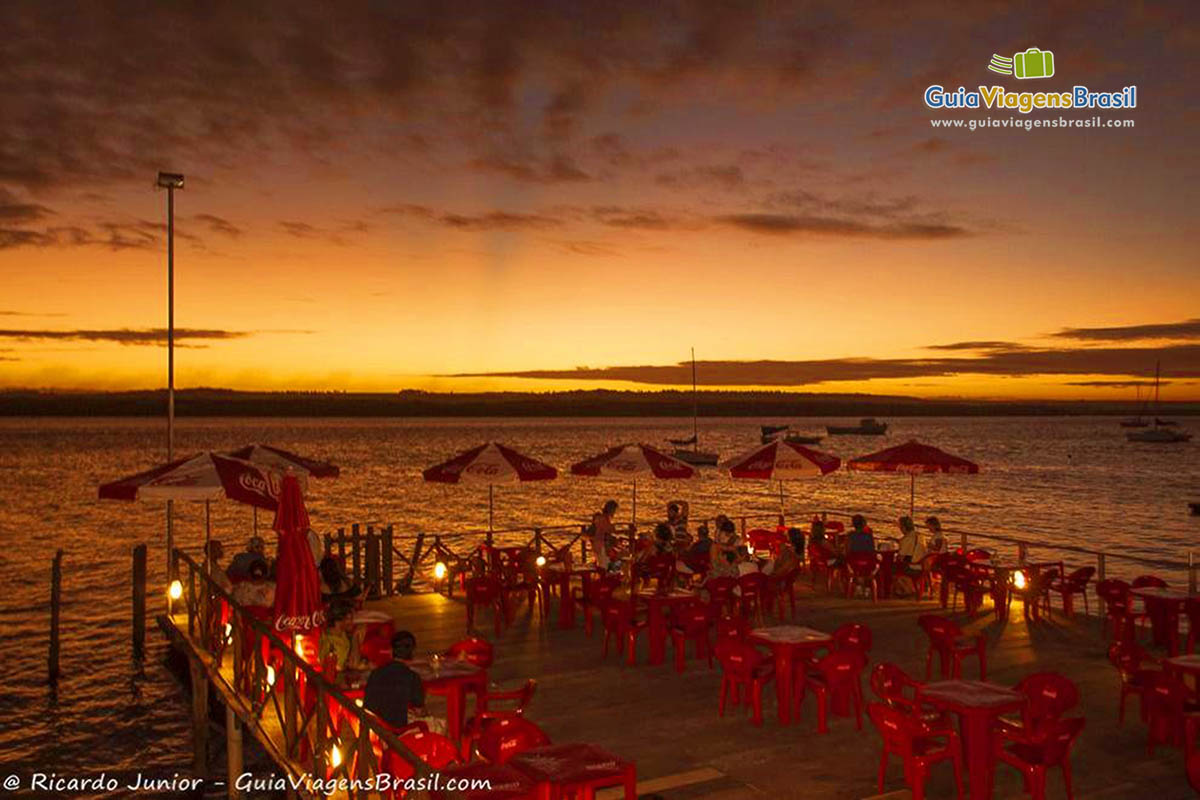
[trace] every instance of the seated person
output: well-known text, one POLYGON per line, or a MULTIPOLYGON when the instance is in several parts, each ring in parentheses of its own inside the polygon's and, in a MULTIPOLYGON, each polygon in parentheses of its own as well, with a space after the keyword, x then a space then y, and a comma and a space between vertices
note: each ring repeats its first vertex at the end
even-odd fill
POLYGON ((400 631, 394 635, 391 642, 392 660, 372 671, 365 686, 363 705, 393 728, 401 728, 408 724, 410 707, 423 716, 424 688, 421 679, 405 662, 413 660, 415 648, 415 636, 408 631, 400 631))
POLYGON ((804 530, 798 527, 792 527, 787 530, 787 534, 788 540, 793 550, 794 555, 799 559, 803 559, 806 552, 806 543, 804 530))
POLYGON ((852 529, 847 536, 846 550, 847 554, 859 552, 875 552, 875 544, 872 533, 864 516, 856 513, 852 518, 852 529))
POLYGON ((811 524, 809 540, 809 544, 817 544, 824 545, 828 542, 823 521, 819 519, 814 519, 811 524))
POLYGON ((739 577, 743 575, 760 572, 758 561, 750 556, 748 548, 744 546, 739 546, 736 551, 736 556, 735 563, 737 571, 739 577))
POLYGON ((224 557, 224 548, 221 541, 213 539, 208 544, 208 571, 213 581, 222 589, 227 592, 231 592, 232 584, 225 570, 220 563, 224 557))
POLYGON ((233 584, 231 594, 235 602, 242 606, 261 607, 273 607, 276 583, 268 577, 268 567, 265 560, 259 559, 250 564, 249 571, 246 579, 233 584))
POLYGON ((324 602, 329 603, 338 599, 354 599, 362 595, 362 590, 348 578, 345 572, 341 561, 330 553, 324 557, 320 563, 318 571, 321 583, 320 588, 324 602))
POLYGON ((238 553, 233 557, 226 571, 231 581, 235 582, 249 578, 249 566, 254 562, 260 560, 267 565, 269 572, 270 565, 265 552, 265 541, 260 537, 254 536, 249 539, 246 550, 238 553))
POLYGON ((335 663, 339 682, 343 682, 344 674, 347 670, 359 669, 360 661, 360 635, 352 620, 352 608, 344 602, 335 601, 331 606, 328 625, 322 630, 318 652, 319 662, 323 667, 331 656, 335 663))
POLYGON ((799 567, 800 562, 791 540, 780 544, 778 557, 764 564, 762 571, 770 577, 772 584, 778 583, 790 572, 799 567))
POLYGON ((720 515, 717 519, 717 539, 710 547, 710 568, 709 577, 737 577, 739 573, 737 565, 737 552, 739 539, 734 523, 726 517, 720 515))
POLYGON ((617 536, 613 518, 618 508, 618 502, 610 499, 604 503, 601 510, 593 515, 590 526, 592 554, 597 566, 608 569, 610 556, 609 551, 613 549, 617 536))
POLYGON ((925 524, 929 534, 927 548, 929 552, 934 553, 944 552, 947 548, 947 544, 942 531, 940 520, 935 516, 931 516, 925 519, 925 524))
POLYGON ((926 548, 911 518, 907 516, 901 516, 898 521, 898 525, 901 532, 901 537, 897 553, 898 563, 902 565, 914 565, 919 563, 926 553, 926 548))

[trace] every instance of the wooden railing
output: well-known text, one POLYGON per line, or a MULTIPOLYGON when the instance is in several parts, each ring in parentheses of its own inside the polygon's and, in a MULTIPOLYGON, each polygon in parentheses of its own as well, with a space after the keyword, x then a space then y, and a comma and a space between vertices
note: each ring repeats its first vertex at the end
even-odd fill
POLYGON ((280 748, 272 756, 295 777, 319 788, 308 792, 315 796, 330 794, 319 787, 337 787, 333 795, 351 799, 381 797, 376 788, 385 772, 375 749, 392 752, 406 763, 416 779, 428 779, 431 774, 427 765, 404 745, 377 717, 352 700, 295 652, 296 643, 284 638, 272 625, 241 606, 209 576, 204 566, 177 548, 173 553, 173 565, 184 590, 181 598, 175 601, 175 613, 186 612, 186 629, 189 639, 211 668, 212 679, 224 681, 225 689, 244 701, 249 721, 280 748), (338 721, 330 712, 336 709, 338 721))

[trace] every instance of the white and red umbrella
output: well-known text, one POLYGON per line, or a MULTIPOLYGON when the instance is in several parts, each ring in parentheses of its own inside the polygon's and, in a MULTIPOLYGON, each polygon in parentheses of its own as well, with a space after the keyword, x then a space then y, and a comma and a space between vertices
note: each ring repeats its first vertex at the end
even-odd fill
POLYGON ((309 518, 304 504, 299 480, 295 474, 287 474, 283 479, 273 526, 278 535, 278 555, 276 565, 276 586, 273 611, 275 629, 281 632, 300 633, 322 626, 325 619, 316 564, 307 541, 309 518))
POLYGON ((734 479, 771 480, 779 481, 781 514, 784 506, 783 480, 787 480, 821 476, 837 470, 842 460, 834 455, 815 450, 799 444, 777 439, 724 463, 730 474, 734 479))
POLYGON ((915 511, 915 478, 918 473, 977 474, 980 470, 978 465, 964 458, 947 453, 934 446, 923 444, 915 440, 850 460, 847 465, 850 470, 910 473, 910 515, 915 511))
POLYGON ((646 444, 625 444, 616 446, 604 452, 573 465, 570 469, 572 474, 591 477, 606 476, 630 479, 633 483, 632 519, 636 524, 636 482, 639 477, 652 477, 656 479, 691 479, 697 474, 695 468, 646 444))
MULTIPOLYGON (((340 468, 332 463, 299 455, 289 451, 269 445, 258 443, 252 443, 227 454, 233 457, 254 463, 281 474, 291 473, 297 475, 302 492, 307 490, 307 478, 334 478, 340 476, 340 468)), ((253 523, 254 535, 258 535, 258 516, 256 507, 253 514, 253 523)))
POLYGON ((499 443, 485 443, 457 455, 445 462, 428 468, 422 472, 424 480, 430 482, 456 484, 463 483, 487 484, 489 496, 489 532, 494 528, 494 500, 493 487, 498 484, 556 479, 558 472, 556 468, 499 443))
POLYGON ((206 514, 205 560, 211 531, 210 504, 212 500, 224 498, 273 511, 277 508, 281 476, 249 462, 212 452, 202 452, 99 486, 99 498, 133 502, 137 500, 181 500, 204 501, 206 514))

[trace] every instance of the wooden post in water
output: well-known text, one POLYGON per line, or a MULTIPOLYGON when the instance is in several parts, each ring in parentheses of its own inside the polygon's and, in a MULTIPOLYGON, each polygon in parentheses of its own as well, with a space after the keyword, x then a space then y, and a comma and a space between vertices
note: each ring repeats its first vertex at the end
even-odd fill
POLYGON ((389 596, 395 593, 395 583, 393 571, 393 550, 394 528, 390 523, 386 528, 382 529, 381 553, 382 561, 382 572, 384 584, 384 593, 389 596))
POLYGON ((964 530, 960 535, 960 545, 964 555, 967 551, 968 547, 968 535, 964 530))
POLYGON ((205 778, 207 771, 208 698, 208 682, 203 667, 195 657, 189 657, 192 695, 192 722, 194 751, 193 770, 196 777, 205 778))
POLYGON ((380 595, 380 537, 374 533, 373 526, 368 526, 366 537, 365 570, 365 582, 367 589, 367 596, 371 599, 378 599, 380 595))
POLYGON ((1023 566, 1027 561, 1027 545, 1023 542, 1018 542, 1018 563, 1023 566))
POLYGON ((237 780, 243 771, 243 733, 241 720, 230 705, 226 704, 225 724, 226 728, 227 770, 227 797, 231 800, 239 800, 241 793, 237 787, 237 780))
POLYGON ((143 660, 145 649, 146 613, 146 569, 147 547, 144 543, 133 547, 132 580, 132 638, 134 658, 139 661, 143 660))
POLYGON ((416 569, 422 556, 422 548, 425 532, 418 532, 413 552, 409 562, 409 567, 407 575, 404 582, 403 591, 406 593, 410 592, 416 569))
POLYGON ((354 580, 358 581, 362 579, 361 548, 360 526, 357 522, 352 525, 352 539, 351 543, 352 561, 352 575, 354 580))
POLYGON ((50 684, 56 685, 60 674, 59 664, 60 646, 59 630, 60 625, 61 587, 63 550, 59 549, 53 559, 51 581, 51 611, 50 636, 48 662, 48 678, 50 684))
POLYGON ((1099 582, 1106 579, 1106 558, 1104 552, 1099 552, 1097 555, 1097 581, 1099 582))

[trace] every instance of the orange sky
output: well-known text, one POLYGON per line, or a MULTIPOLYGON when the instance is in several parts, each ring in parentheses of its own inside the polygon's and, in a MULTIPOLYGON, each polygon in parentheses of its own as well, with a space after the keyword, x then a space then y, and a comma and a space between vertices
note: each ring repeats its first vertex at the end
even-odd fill
MULTIPOLYGON (((883 10, 848 15, 836 6, 772 6, 734 23, 711 11, 671 20, 646 10, 585 20, 534 19, 481 6, 474 24, 439 18, 441 37, 424 41, 408 19, 321 19, 335 11, 312 5, 281 19, 163 20, 84 19, 78 51, 60 58, 63 32, 35 9, 22 12, 30 36, 12 48, 26 72, 0 78, 0 101, 13 112, 0 141, 0 296, 0 387, 137 388, 164 385, 165 353, 149 330, 165 326, 164 196, 150 187, 159 166, 189 175, 178 201, 176 326, 212 332, 177 350, 177 385, 266 389, 461 390, 663 386, 663 379, 538 378, 529 373, 678 364, 693 346, 702 362, 795 361, 796 377, 769 386, 930 396, 1130 398, 1161 357, 1170 400, 1200 399, 1200 270, 1195 269, 1196 105, 1192 85, 1200 27, 1189 4, 1141 13, 1112 2, 1084 18, 973 10, 955 18, 920 8, 902 20, 883 10), (933 131, 920 94, 931 81, 953 86, 999 83, 1012 90, 1139 87, 1140 108, 1102 115, 1136 120, 1134 130, 933 131), (987 57, 1035 45, 1055 51, 1059 74, 1035 87, 986 72, 987 57), (867 379, 850 362, 821 373, 810 362, 881 361, 905 374, 867 379), (183 65, 156 67, 158 47, 172 43, 183 65), (389 47, 369 37, 390 24, 406 33, 389 47), (147 68, 129 75, 108 61, 114 51, 147 68), (407 47, 416 67, 398 76, 395 51, 407 47), (929 350, 960 342, 993 343, 982 348, 929 350), (1056 371, 1038 372, 1048 350, 1056 371), (185 41, 163 42, 192 24, 185 41), (957 359, 926 370, 925 359, 957 359), (454 41, 453 58, 434 41, 454 41)), ((757 371, 735 364, 701 368, 701 384, 725 374, 758 386, 757 371)), ((1016 116, 969 110, 948 117, 1016 116)))

